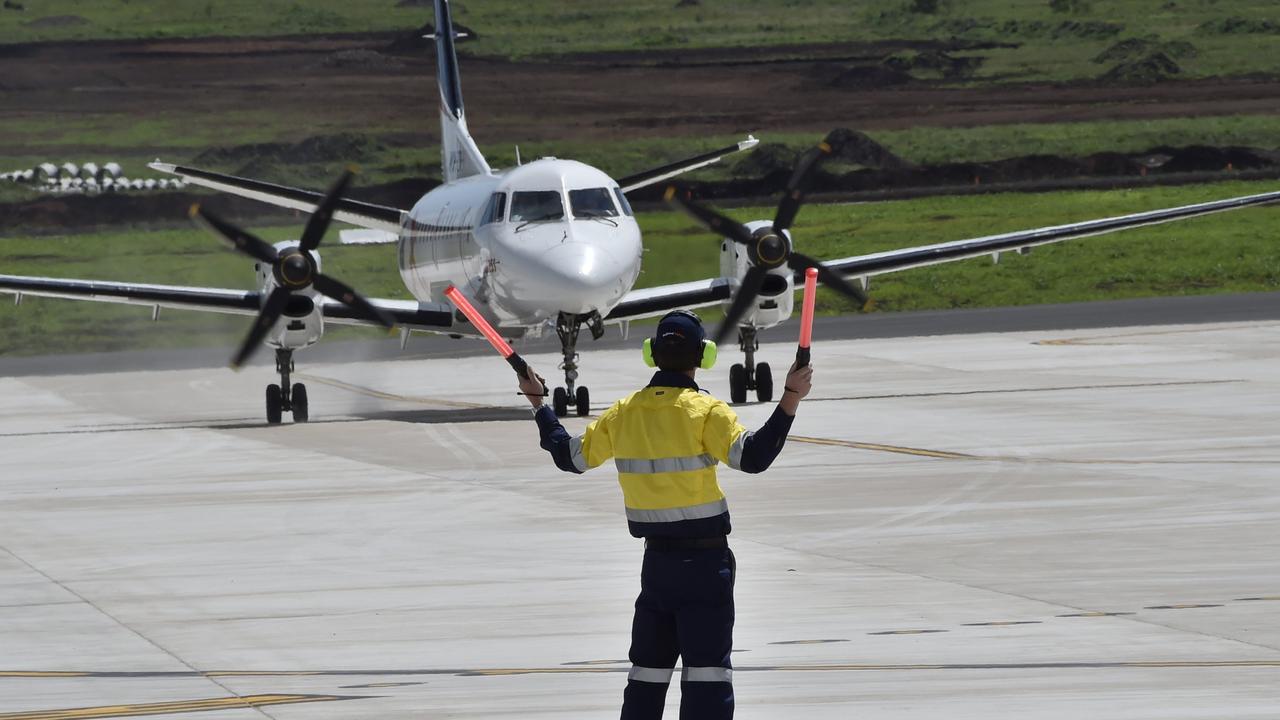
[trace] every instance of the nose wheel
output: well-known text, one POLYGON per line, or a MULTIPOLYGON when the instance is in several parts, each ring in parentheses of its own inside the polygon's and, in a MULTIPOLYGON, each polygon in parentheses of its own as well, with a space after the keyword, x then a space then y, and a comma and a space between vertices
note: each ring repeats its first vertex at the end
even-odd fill
POLYGON ((731 404, 741 404, 747 402, 748 391, 754 391, 759 402, 770 402, 773 397, 773 379, 770 364, 763 362, 755 364, 755 353, 759 346, 756 328, 744 327, 739 330, 739 344, 745 355, 745 364, 735 364, 731 366, 729 376, 731 404))
POLYGON ((560 366, 565 375, 565 387, 556 387, 552 393, 552 405, 557 417, 568 417, 571 408, 580 417, 588 415, 590 411, 590 401, 589 390, 584 386, 576 386, 578 371, 576 345, 580 329, 583 324, 587 325, 594 339, 599 339, 604 332, 602 319, 597 311, 587 315, 576 315, 568 313, 560 313, 557 320, 556 330, 562 345, 563 361, 560 366))
POLYGON ((305 423, 310 418, 306 385, 299 383, 290 384, 290 375, 294 368, 291 349, 276 349, 276 365, 281 377, 281 384, 269 384, 266 389, 266 410, 267 422, 272 425, 281 423, 283 414, 287 412, 291 414, 295 423, 305 423))

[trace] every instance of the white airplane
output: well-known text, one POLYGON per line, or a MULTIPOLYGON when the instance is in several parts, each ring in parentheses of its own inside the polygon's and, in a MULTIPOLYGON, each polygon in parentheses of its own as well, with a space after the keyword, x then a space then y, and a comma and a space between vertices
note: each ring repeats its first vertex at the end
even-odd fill
POLYGON ((1034 246, 1279 201, 1280 191, 1098 220, 818 262, 794 251, 790 230, 813 168, 836 149, 841 137, 835 132, 802 158, 773 219, 739 223, 693 202, 682 188, 670 187, 666 195, 722 238, 720 276, 639 290, 632 288, 641 270, 642 238, 625 193, 710 164, 756 144, 754 139, 618 180, 593 167, 570 160, 544 158, 503 171, 493 171, 471 137, 466 125, 448 0, 435 0, 435 31, 440 99, 444 182, 407 210, 342 198, 351 176, 347 173, 326 194, 160 162, 150 166, 187 182, 313 214, 300 240, 271 245, 197 207, 192 212, 237 249, 254 258, 257 290, 247 290, 0 275, 0 293, 28 295, 152 306, 155 317, 163 307, 258 316, 232 364, 239 365, 262 343, 275 349, 280 383, 267 386, 267 422, 278 423, 286 411, 297 421, 308 420, 306 387, 290 383, 294 351, 320 341, 326 323, 401 326, 403 339, 412 331, 479 336, 444 298, 443 290, 456 285, 506 338, 537 337, 553 325, 561 343, 565 386, 554 388, 553 405, 558 415, 589 413, 589 390, 578 385, 577 340, 584 325, 598 339, 605 325, 664 314, 672 309, 724 305, 728 308, 717 341, 735 328, 746 361, 730 368, 731 400, 744 403, 749 389, 763 402, 772 398, 773 386, 769 364, 755 362, 759 331, 782 323, 792 314, 794 289, 808 266, 819 267, 821 281, 859 299, 870 276, 934 264, 1028 249, 1034 246), (348 286, 320 272, 319 244, 333 218, 365 229, 359 240, 397 243, 400 275, 415 300, 367 299, 348 286))

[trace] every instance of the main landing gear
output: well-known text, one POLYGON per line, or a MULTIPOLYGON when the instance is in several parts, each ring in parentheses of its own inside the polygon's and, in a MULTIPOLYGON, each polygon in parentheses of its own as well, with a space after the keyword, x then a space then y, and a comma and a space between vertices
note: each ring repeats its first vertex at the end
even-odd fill
POLYGON ((557 416, 564 417, 568 415, 571 403, 578 416, 586 416, 590 409, 589 391, 585 386, 575 387, 578 371, 576 345, 580 328, 584 323, 588 326, 593 339, 599 339, 604 333, 604 329, 602 319, 598 312, 582 315, 561 312, 557 318, 556 331, 562 345, 563 361, 559 366, 564 371, 566 387, 555 387, 552 393, 552 406, 557 416))
POLYGON ((770 402, 773 397, 773 380, 770 365, 764 362, 756 364, 754 358, 759 346, 756 327, 740 327, 739 332, 739 346, 745 354, 745 364, 734 364, 730 369, 729 379, 730 383, 730 397, 733 404, 746 403, 748 390, 754 390, 759 402, 770 402))
POLYGON ((276 349, 276 370, 280 373, 281 383, 268 385, 266 391, 267 420, 269 424, 280 424, 283 412, 290 412, 297 423, 304 423, 308 421, 308 400, 306 386, 301 383, 290 384, 290 375, 294 368, 291 349, 276 349))

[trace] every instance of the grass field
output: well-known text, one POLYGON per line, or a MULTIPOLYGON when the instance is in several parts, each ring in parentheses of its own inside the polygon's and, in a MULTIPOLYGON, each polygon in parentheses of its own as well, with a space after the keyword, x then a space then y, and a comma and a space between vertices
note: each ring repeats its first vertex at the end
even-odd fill
MULTIPOLYGON (((1280 208, 1258 208, 1041 248, 1026 257, 1007 253, 995 267, 987 260, 974 260, 875 278, 872 285, 874 312, 1066 302, 1147 296, 1280 290, 1280 246, 1272 229, 1280 222, 1280 208)), ((950 197, 868 204, 806 206, 794 228, 798 246, 815 257, 831 258, 1126 213, 1276 189, 1274 183, 1234 183, 1140 190, 950 197)), ((158 232, 127 232, 32 239, 0 237, 0 273, 226 287, 251 287, 249 263, 224 249, 210 234, 194 229, 158 232)), ((148 309, 28 297, 20 307, 0 305, 0 353, 9 355, 203 345, 231 346, 247 329, 249 319, 168 310, 153 324, 148 309)), ((640 287, 712 276, 717 272, 716 241, 679 213, 663 212, 640 215, 647 251, 640 287)), ((325 269, 372 296, 407 298, 396 271, 394 246, 330 247, 324 251, 325 269)), ((772 217, 772 208, 738 208, 729 212, 741 220, 772 217)), ((847 304, 823 291, 819 307, 822 312, 848 312, 847 304)), ((264 228, 260 234, 272 241, 297 236, 300 228, 264 228)), ((332 335, 373 337, 376 332, 345 329, 332 335)))
MULTIPOLYGON (((681 8, 672 0, 636 0, 626 3, 601 3, 594 0, 471 0, 454 2, 456 19, 478 32, 479 39, 467 45, 468 52, 490 56, 525 57, 581 52, 803 44, 912 38, 1006 43, 1018 46, 982 52, 990 58, 978 77, 1005 80, 1063 80, 1095 77, 1107 69, 1093 58, 1120 39, 1150 37, 1160 42, 1189 42, 1194 49, 1178 59, 1186 75, 1197 77, 1280 70, 1280 12, 1270 0, 1128 0, 1119 3, 1094 0, 893 0, 885 3, 842 0, 703 0, 681 8)), ((268 35, 412 30, 430 20, 430 9, 389 0, 346 2, 339 0, 25 0, 26 11, 0 11, 0 43, 58 40, 268 35)))
MULTIPOLYGON (((967 128, 917 128, 867 133, 904 159, 921 164, 988 161, 1033 154, 1080 156, 1103 151, 1140 152, 1159 146, 1211 145, 1274 148, 1280 145, 1280 115, 1246 115, 1155 120, 1024 124, 967 128)), ((209 117, 200 117, 185 125, 174 124, 173 143, 162 130, 151 136, 124 130, 103 135, 98 150, 87 152, 99 125, 85 121, 65 127, 0 121, 0 133, 29 148, 40 148, 40 153, 0 159, 0 172, 30 167, 40 162, 120 162, 130 177, 156 176, 144 164, 158 156, 170 161, 188 163, 202 151, 221 142, 209 117), (208 135, 200 134, 202 145, 180 136, 177 127, 198 128, 207 123, 208 135)), ((552 142, 520 143, 525 159, 547 155, 578 159, 619 177, 665 162, 737 142, 742 135, 717 135, 702 137, 639 137, 608 142, 567 140, 552 142)), ((378 135, 357 135, 382 148, 358 157, 345 157, 322 163, 268 165, 253 175, 264 180, 323 187, 353 161, 362 168, 360 184, 373 184, 409 177, 439 177, 439 151, 437 146, 410 146, 378 142, 378 135)), ((760 133, 761 142, 782 144, 799 152, 820 139, 816 133, 760 133)), ((245 142, 287 142, 300 139, 296 126, 272 128, 264 121, 245 142)), ((737 164, 749 161, 749 155, 741 155, 701 171, 691 179, 721 179, 735 174, 737 164)), ((494 167, 514 166, 514 150, 505 143, 488 144, 478 139, 494 167)), ((26 197, 0 186, 0 201, 26 197)), ((235 172, 241 162, 209 166, 215 170, 235 172)))

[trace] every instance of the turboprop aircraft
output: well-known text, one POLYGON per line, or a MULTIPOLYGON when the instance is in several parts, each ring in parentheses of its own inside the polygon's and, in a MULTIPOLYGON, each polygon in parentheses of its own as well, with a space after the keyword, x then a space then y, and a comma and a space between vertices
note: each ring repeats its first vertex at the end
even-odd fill
POLYGON ((792 314, 794 289, 808 266, 818 267, 822 282, 860 300, 870 276, 922 266, 1027 249, 1034 246, 1279 201, 1280 191, 1091 221, 823 261, 796 252, 790 231, 814 168, 838 149, 840 134, 834 132, 800 159, 773 219, 740 223, 695 202, 681 186, 668 187, 667 197, 720 237, 720 275, 695 281, 634 290, 642 259, 641 235, 625 194, 711 163, 757 144, 753 137, 722 149, 616 180, 596 168, 570 160, 544 158, 502 171, 492 169, 468 132, 448 0, 434 0, 444 182, 407 210, 343 198, 351 176, 345 175, 325 194, 156 161, 151 167, 207 188, 313 213, 300 239, 271 245, 199 207, 192 214, 255 263, 256 290, 247 290, 0 275, 0 292, 28 295, 142 305, 257 316, 232 364, 238 367, 261 343, 274 348, 280 383, 266 387, 267 422, 278 423, 286 411, 298 422, 309 419, 306 387, 290 383, 294 351, 320 341, 326 324, 400 325, 403 338, 411 331, 480 336, 444 298, 444 291, 454 285, 509 339, 538 336, 553 326, 561 344, 565 385, 554 389, 553 406, 558 415, 589 413, 589 390, 578 384, 577 340, 583 326, 597 339, 607 323, 625 323, 680 308, 726 305, 727 311, 717 341, 735 331, 746 360, 729 369, 731 400, 743 403, 751 389, 762 402, 771 399, 774 390, 769 364, 755 361, 759 331, 783 323, 792 314), (361 239, 397 243, 399 272, 414 300, 366 299, 353 288, 320 272, 319 246, 332 219, 366 229, 361 239))

